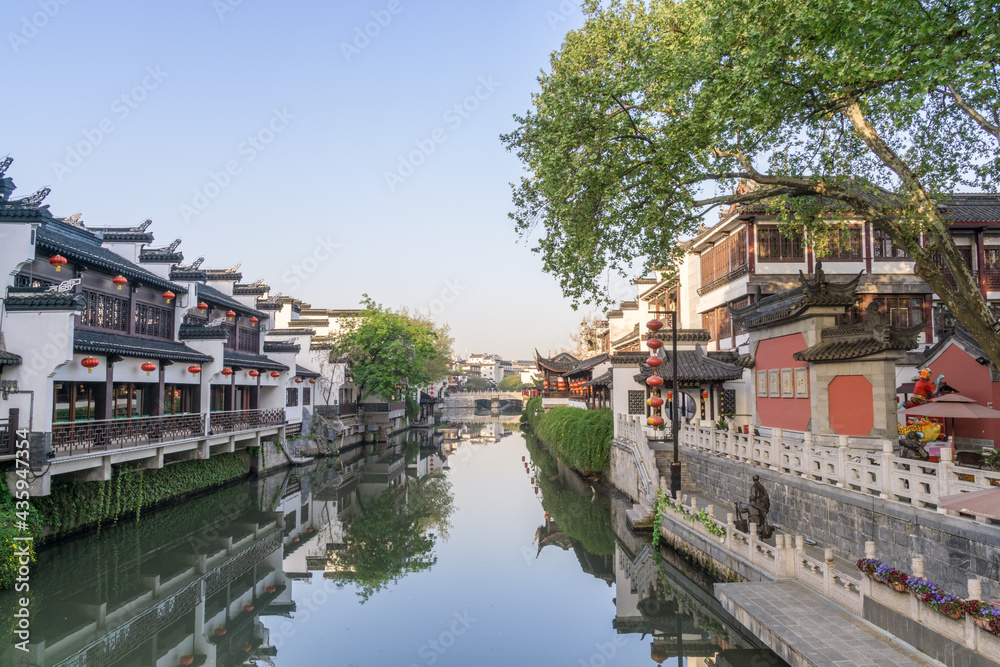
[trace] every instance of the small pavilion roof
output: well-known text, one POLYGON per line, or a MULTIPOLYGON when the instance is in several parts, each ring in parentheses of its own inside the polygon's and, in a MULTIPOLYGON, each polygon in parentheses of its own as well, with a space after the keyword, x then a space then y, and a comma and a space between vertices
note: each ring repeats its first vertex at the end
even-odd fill
MULTIPOLYGON (((678 382, 719 382, 743 378, 744 368, 713 359, 707 356, 699 345, 693 350, 682 350, 677 352, 678 382)), ((611 357, 615 364, 638 363, 640 372, 634 376, 635 381, 642 382, 654 374, 662 378, 669 384, 672 378, 672 354, 668 350, 664 356, 664 363, 656 370, 644 363, 649 354, 638 352, 620 353, 611 357)))
POLYGON ((613 383, 613 371, 609 370, 596 378, 584 383, 583 387, 610 387, 613 383))
POLYGON ((596 366, 609 360, 609 356, 606 352, 601 354, 580 362, 577 366, 567 372, 563 373, 563 377, 569 377, 576 374, 590 370, 596 366))
POLYGON ((224 350, 223 357, 223 363, 227 366, 231 367, 248 369, 285 371, 290 368, 263 355, 237 351, 233 350, 224 350))
POLYGON ((255 316, 261 319, 268 319, 269 315, 248 306, 216 289, 205 284, 198 284, 197 289, 199 300, 203 300, 209 304, 217 307, 230 309, 238 313, 255 316))
POLYGON ((301 377, 308 378, 317 378, 322 377, 320 373, 306 368, 300 365, 296 364, 296 375, 301 377))
POLYGON ((800 273, 800 285, 796 287, 771 296, 757 296, 753 304, 736 310, 730 306, 733 322, 745 331, 769 326, 782 321, 792 319, 811 306, 837 306, 847 308, 855 302, 856 289, 863 272, 846 283, 836 283, 828 281, 822 269, 822 262, 817 262, 815 274, 808 278, 800 273))
POLYGON ((19 355, 0 350, 0 367, 9 366, 17 366, 22 363, 22 359, 19 355))
POLYGON ((580 360, 571 354, 564 352, 558 354, 550 358, 541 357, 536 348, 535 353, 536 366, 541 370, 547 370, 551 372, 562 374, 574 368, 580 364, 580 360))

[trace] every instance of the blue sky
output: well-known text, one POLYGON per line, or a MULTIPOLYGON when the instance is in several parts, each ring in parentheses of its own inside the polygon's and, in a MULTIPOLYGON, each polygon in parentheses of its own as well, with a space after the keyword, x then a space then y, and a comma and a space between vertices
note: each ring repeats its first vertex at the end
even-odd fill
POLYGON ((57 216, 81 212, 86 225, 131 225, 152 217, 158 244, 180 237, 187 262, 204 254, 207 266, 227 267, 241 261, 246 281, 262 278, 274 289, 323 307, 353 308, 365 292, 384 304, 424 310, 452 325, 458 351, 495 351, 509 358, 529 358, 535 345, 543 352, 562 346, 581 317, 560 294, 555 278, 542 273, 540 259, 512 231, 509 182, 519 179, 521 165, 503 149, 498 137, 513 128, 512 114, 526 111, 539 74, 567 30, 583 23, 577 3, 553 0, 482 3, 382 0, 342 3, 312 1, 218 0, 134 1, 6 0, 0 15, 4 32, 0 58, 6 76, 0 153, 14 157, 11 174, 23 195, 47 185, 53 190, 46 201, 57 216))

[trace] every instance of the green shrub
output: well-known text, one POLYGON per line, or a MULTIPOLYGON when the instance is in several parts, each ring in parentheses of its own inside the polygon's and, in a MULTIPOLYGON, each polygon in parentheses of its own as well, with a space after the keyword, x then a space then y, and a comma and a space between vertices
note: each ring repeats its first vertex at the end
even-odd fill
POLYGON ((576 470, 599 472, 606 471, 610 464, 610 446, 613 434, 613 413, 609 410, 587 410, 569 407, 556 407, 537 418, 533 429, 540 441, 565 463, 576 470))

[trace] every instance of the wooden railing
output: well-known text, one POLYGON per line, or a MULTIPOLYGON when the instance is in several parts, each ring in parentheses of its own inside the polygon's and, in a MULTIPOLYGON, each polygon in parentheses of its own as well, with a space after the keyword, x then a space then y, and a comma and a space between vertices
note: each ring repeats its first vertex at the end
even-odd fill
POLYGON ((951 459, 952 449, 942 448, 940 462, 928 462, 902 458, 895 454, 896 441, 887 439, 877 441, 881 448, 874 450, 852 447, 847 436, 840 436, 837 447, 815 444, 811 433, 785 432, 774 428, 769 436, 753 435, 736 432, 734 425, 727 432, 693 423, 684 423, 681 429, 681 445, 768 468, 799 477, 892 500, 908 502, 918 507, 938 508, 940 498, 961 492, 981 490, 1000 486, 1000 473, 955 465, 951 459))
POLYGON ((254 430, 259 428, 284 425, 285 415, 284 409, 271 409, 269 410, 249 410, 225 412, 214 412, 210 414, 209 423, 209 435, 215 435, 225 433, 254 430))
POLYGON ((360 405, 366 414, 379 413, 390 413, 400 411, 405 411, 405 402, 367 402, 360 405))
POLYGON ((52 452, 56 457, 106 451, 180 440, 205 435, 205 414, 185 414, 157 417, 145 417, 121 419, 68 422, 54 424, 52 431, 52 452))
POLYGON ((16 449, 17 435, 17 431, 19 427, 19 409, 10 409, 6 419, 0 419, 0 455, 13 455, 16 449))
POLYGON ((1000 269, 983 269, 982 273, 984 285, 987 290, 1000 290, 1000 269))

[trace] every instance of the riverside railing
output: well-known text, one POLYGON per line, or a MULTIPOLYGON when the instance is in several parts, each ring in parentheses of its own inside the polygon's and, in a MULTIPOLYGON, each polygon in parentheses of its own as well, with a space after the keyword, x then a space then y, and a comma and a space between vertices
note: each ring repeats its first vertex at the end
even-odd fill
POLYGON ((205 414, 184 414, 167 416, 67 422, 54 424, 52 428, 52 451, 55 457, 100 452, 188 439, 205 435, 205 414))
POLYGON ((209 423, 209 434, 214 435, 225 433, 253 430, 266 427, 281 426, 285 421, 285 409, 271 409, 269 410, 250 410, 215 412, 210 414, 209 423))
POLYGON ((837 447, 813 443, 811 433, 788 432, 775 428, 769 436, 739 433, 732 424, 724 431, 694 423, 684 423, 681 428, 680 444, 688 447, 834 486, 938 510, 941 497, 963 492, 980 490, 1000 486, 1000 472, 956 466, 952 459, 953 449, 942 448, 940 462, 928 462, 898 457, 895 452, 896 441, 887 439, 879 440, 880 450, 860 449, 856 440, 840 435, 837 447))
POLYGON ((615 436, 612 441, 612 445, 628 454, 627 459, 632 461, 637 474, 637 478, 642 487, 641 491, 651 505, 654 501, 656 491, 655 478, 652 473, 656 468, 654 456, 648 445, 645 429, 638 419, 628 415, 618 414, 616 418, 615 436))
MULTIPOLYGON (((726 513, 725 524, 716 517, 714 504, 699 509, 696 498, 685 496, 669 505, 661 505, 660 525, 653 528, 672 535, 686 546, 692 546, 710 557, 716 548, 736 557, 771 580, 793 580, 858 616, 863 616, 865 598, 870 598, 947 638, 995 660, 1000 660, 1000 638, 975 624, 970 616, 954 619, 928 607, 909 592, 897 592, 888 586, 873 581, 852 565, 846 572, 839 564, 833 548, 823 549, 821 558, 814 548, 810 554, 804 536, 776 533, 773 546, 757 538, 757 525, 751 522, 746 533, 737 530, 733 513, 726 513)), ((981 599, 981 583, 977 578, 968 581, 969 599, 981 599)), ((923 558, 918 556, 912 560, 911 576, 923 577, 923 558)), ((876 558, 876 542, 865 543, 865 558, 876 558)), ((845 556, 850 564, 854 563, 853 557, 845 556)))

